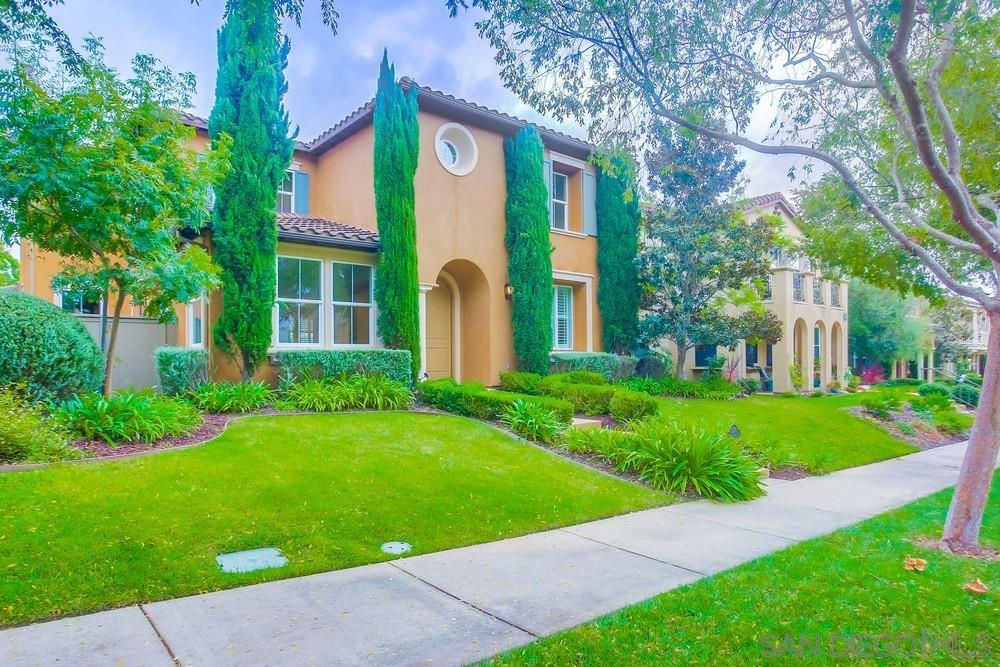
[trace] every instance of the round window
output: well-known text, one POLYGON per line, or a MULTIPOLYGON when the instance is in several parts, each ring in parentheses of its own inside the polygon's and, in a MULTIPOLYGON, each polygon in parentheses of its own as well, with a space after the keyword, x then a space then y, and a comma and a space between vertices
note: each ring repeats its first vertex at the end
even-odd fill
POLYGON ((476 143, 472 135, 466 127, 456 123, 446 123, 438 129, 435 140, 436 153, 439 161, 446 170, 456 176, 464 176, 471 172, 476 165, 478 157, 478 151, 476 143))

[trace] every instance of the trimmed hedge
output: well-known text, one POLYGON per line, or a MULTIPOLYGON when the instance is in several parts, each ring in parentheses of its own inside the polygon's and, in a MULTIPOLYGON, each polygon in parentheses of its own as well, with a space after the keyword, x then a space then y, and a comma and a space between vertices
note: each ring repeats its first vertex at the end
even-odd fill
POLYGON ((625 379, 633 376, 639 360, 635 357, 629 356, 620 356, 608 353, 580 352, 559 352, 550 354, 550 372, 562 372, 578 370, 587 370, 599 373, 609 381, 625 379))
POLYGON ((0 385, 21 384, 27 397, 32 401, 61 400, 74 394, 100 390, 104 373, 104 359, 101 351, 82 323, 75 317, 52 304, 31 295, 12 291, 0 291, 0 385))
POLYGON ((670 377, 658 378, 635 378, 619 383, 623 386, 635 391, 640 391, 655 396, 671 396, 685 398, 694 398, 716 400, 731 400, 744 391, 742 387, 723 378, 717 378, 708 382, 691 380, 686 380, 670 377))
POLYGON ((570 423, 574 414, 573 406, 570 402, 554 398, 541 396, 529 396, 503 391, 493 391, 486 389, 481 383, 469 382, 459 384, 449 377, 418 383, 416 390, 419 399, 428 404, 451 413, 487 420, 499 420, 516 401, 521 400, 537 404, 555 413, 563 423, 570 423))
POLYGON ((411 354, 409 350, 391 349, 365 349, 363 350, 298 350, 278 351, 275 356, 281 386, 285 386, 297 380, 310 377, 320 378, 338 375, 342 373, 368 373, 377 374, 404 383, 408 387, 412 385, 411 354))
POLYGON ((958 402, 975 407, 978 406, 980 395, 980 389, 974 386, 965 384, 958 384, 951 388, 950 394, 953 399, 958 402))
POLYGON ((885 384, 889 386, 898 387, 916 387, 924 384, 923 381, 917 378, 894 378, 888 380, 885 384))
POLYGON ((939 394, 947 397, 951 397, 951 388, 947 385, 935 382, 921 384, 917 389, 917 393, 922 396, 933 394, 939 394))
POLYGON ((499 388, 505 391, 530 395, 537 395, 539 392, 539 385, 543 378, 541 375, 535 373, 520 371, 510 371, 499 373, 499 388))
POLYGON ((620 422, 637 421, 655 415, 658 411, 658 406, 655 400, 645 393, 621 389, 617 389, 610 402, 610 414, 615 421, 620 422))
POLYGON ((203 349, 195 349, 178 347, 164 346, 156 349, 154 356, 161 393, 168 395, 180 395, 193 390, 208 382, 208 352, 203 349))

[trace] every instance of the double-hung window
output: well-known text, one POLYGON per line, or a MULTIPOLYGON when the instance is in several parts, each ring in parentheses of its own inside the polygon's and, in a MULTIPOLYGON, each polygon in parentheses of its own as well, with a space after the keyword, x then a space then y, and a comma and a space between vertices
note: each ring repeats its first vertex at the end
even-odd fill
POLYGON ((277 199, 277 211, 284 213, 293 213, 295 209, 295 172, 291 170, 287 170, 284 174, 282 181, 279 187, 277 199))
POLYGON ((569 188, 568 175, 553 171, 552 173, 551 192, 551 224, 552 228, 562 230, 567 230, 569 218, 568 201, 569 188))
POLYGON ((338 345, 370 345, 372 337, 372 304, 373 282, 372 267, 367 265, 333 262, 332 266, 333 344, 338 345))
POLYGON ((553 348, 559 350, 571 350, 573 346, 573 306, 572 302, 573 290, 571 286, 557 285, 554 287, 553 316, 553 335, 554 339, 553 348))
POLYGON ((824 282, 817 276, 813 276, 813 302, 816 304, 824 304, 824 282))
POLYGON ((277 260, 277 293, 278 343, 288 345, 321 345, 322 301, 322 260, 279 256, 277 260))

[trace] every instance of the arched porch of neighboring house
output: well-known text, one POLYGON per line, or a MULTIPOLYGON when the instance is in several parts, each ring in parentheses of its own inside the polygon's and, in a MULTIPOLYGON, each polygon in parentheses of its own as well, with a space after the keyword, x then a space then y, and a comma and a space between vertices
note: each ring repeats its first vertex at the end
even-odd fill
POLYGON ((811 359, 811 364, 809 370, 809 376, 812 380, 811 387, 816 388, 823 388, 830 382, 831 368, 831 360, 826 325, 821 321, 817 321, 813 328, 813 339, 811 359))
POLYGON ((831 328, 830 355, 831 357, 831 380, 843 382, 845 370, 845 352, 842 348, 844 344, 843 331, 840 322, 834 322, 831 328))
POLYGON ((489 383, 491 378, 491 319, 488 281, 478 266, 468 260, 458 259, 448 263, 439 271, 435 285, 422 285, 421 313, 422 363, 424 371, 429 378, 451 377, 458 381, 473 380, 489 383))
POLYGON ((793 359, 789 369, 789 375, 799 377, 792 377, 793 385, 799 382, 804 389, 810 386, 811 371, 810 364, 811 357, 809 331, 807 324, 803 319, 798 318, 793 325, 793 344, 792 349, 793 359))

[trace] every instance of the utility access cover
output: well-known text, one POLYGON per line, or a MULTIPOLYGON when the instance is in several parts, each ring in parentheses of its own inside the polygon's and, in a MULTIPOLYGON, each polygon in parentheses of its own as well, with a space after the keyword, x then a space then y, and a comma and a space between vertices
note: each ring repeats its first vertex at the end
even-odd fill
POLYGON ((288 559, 277 548, 266 547, 249 550, 216 555, 216 561, 221 570, 226 573, 244 573, 264 569, 282 567, 288 563, 288 559))
POLYGON ((381 551, 387 554, 398 555, 411 551, 412 547, 408 542, 392 541, 382 544, 381 551))

